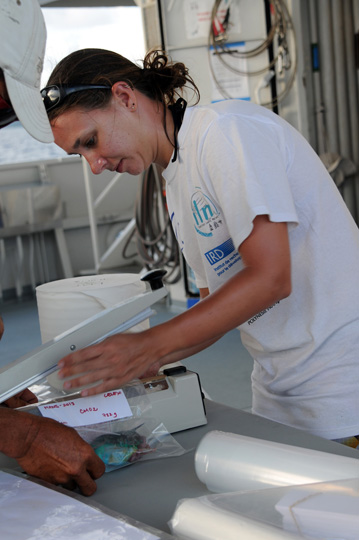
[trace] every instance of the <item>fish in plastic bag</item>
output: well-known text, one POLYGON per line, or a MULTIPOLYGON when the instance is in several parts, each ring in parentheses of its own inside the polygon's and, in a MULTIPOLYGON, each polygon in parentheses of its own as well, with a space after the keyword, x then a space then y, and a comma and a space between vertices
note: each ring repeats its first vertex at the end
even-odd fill
POLYGON ((110 433, 101 435, 91 442, 91 445, 96 453, 105 464, 106 466, 106 472, 122 467, 141 459, 143 454, 154 450, 146 443, 146 438, 133 429, 134 430, 123 431, 116 433, 110 433))

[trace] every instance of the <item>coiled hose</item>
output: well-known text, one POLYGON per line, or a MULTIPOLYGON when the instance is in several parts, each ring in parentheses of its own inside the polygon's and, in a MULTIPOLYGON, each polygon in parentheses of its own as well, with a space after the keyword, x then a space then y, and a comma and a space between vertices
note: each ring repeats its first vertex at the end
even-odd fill
POLYGON ((170 284, 178 282, 181 276, 181 256, 178 245, 171 223, 167 208, 165 194, 164 181, 156 165, 151 165, 144 174, 139 184, 138 194, 135 206, 135 217, 136 223, 135 236, 138 253, 145 267, 149 270, 157 268, 164 268, 167 272, 163 282, 170 284))

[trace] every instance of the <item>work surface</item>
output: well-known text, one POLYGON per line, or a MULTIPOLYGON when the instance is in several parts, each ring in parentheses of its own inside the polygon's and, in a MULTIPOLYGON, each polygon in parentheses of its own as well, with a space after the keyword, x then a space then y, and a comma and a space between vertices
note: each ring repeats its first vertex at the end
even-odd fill
MULTIPOLYGON (((208 421, 207 425, 174 434, 175 439, 188 451, 180 457, 168 458, 139 462, 124 468, 106 474, 97 481, 98 488, 96 494, 89 499, 82 499, 90 503, 99 503, 103 506, 163 531, 170 533, 168 523, 174 512, 178 501, 184 498, 190 498, 210 494, 205 485, 200 482, 195 473, 194 462, 195 451, 202 437, 209 431, 219 430, 297 446, 355 458, 359 458, 359 451, 350 448, 259 417, 246 412, 206 400, 205 402, 208 421)), ((0 468, 11 466, 11 461, 0 455, 0 468)))
POLYGON ((194 455, 199 442, 206 433, 213 430, 220 430, 313 449, 351 457, 359 457, 359 451, 344 446, 265 419, 251 414, 206 400, 208 425, 174 434, 175 439, 189 452, 179 457, 140 462, 122 469, 107 474, 97 481, 98 491, 92 498, 107 507, 169 533, 168 523, 174 512, 178 501, 183 498, 191 498, 209 494, 207 488, 196 476, 194 465, 194 455))

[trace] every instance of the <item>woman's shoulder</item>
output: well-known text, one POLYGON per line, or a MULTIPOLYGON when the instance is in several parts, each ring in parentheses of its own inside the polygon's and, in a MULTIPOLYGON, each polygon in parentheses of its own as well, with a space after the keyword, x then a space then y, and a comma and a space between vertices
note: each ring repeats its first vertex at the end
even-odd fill
POLYGON ((228 136, 233 136, 246 137, 252 135, 257 137, 259 133, 264 137, 282 138, 289 128, 287 122, 271 111, 266 108, 244 100, 225 100, 214 103, 194 106, 188 109, 187 124, 188 131, 197 136, 213 136, 215 139, 221 133, 228 136))
POLYGON ((239 120, 243 123, 259 122, 264 124, 279 125, 283 126, 287 123, 272 111, 262 106, 246 100, 236 99, 229 99, 209 104, 200 104, 189 108, 188 110, 191 117, 191 121, 207 125, 211 123, 215 123, 219 124, 239 120))

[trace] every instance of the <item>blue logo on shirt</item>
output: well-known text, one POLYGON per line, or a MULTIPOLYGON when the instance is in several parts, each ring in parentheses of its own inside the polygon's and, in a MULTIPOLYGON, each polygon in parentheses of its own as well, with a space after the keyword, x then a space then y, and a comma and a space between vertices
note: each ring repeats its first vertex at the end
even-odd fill
POLYGON ((213 266, 233 252, 235 248, 233 242, 230 237, 227 241, 213 249, 205 253, 207 259, 211 266, 213 266))
POLYGON ((220 226, 218 220, 220 213, 213 201, 206 195, 202 191, 198 190, 192 195, 191 202, 191 206, 196 230, 201 236, 212 237, 214 228, 220 226))

